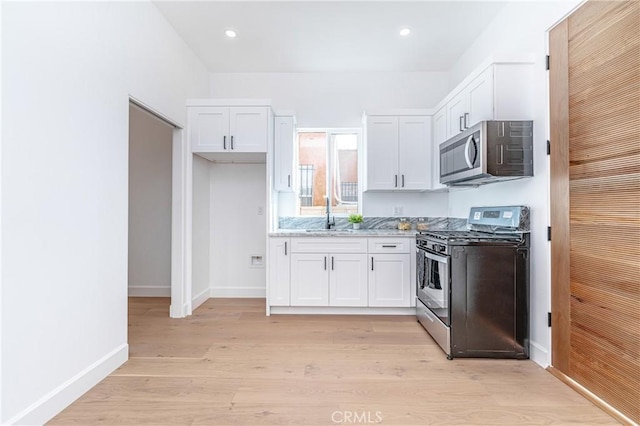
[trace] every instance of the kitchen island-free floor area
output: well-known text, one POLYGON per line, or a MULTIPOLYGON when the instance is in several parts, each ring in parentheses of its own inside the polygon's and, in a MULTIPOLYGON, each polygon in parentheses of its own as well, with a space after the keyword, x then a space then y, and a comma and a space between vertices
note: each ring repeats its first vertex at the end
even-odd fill
POLYGON ((414 425, 617 424, 613 419, 531 361, 462 359, 450 361, 412 316, 265 316, 265 299, 209 299, 187 319, 169 319, 168 314, 169 298, 130 298, 129 303, 130 360, 52 420, 50 424, 187 425, 288 425, 381 424, 414 425))

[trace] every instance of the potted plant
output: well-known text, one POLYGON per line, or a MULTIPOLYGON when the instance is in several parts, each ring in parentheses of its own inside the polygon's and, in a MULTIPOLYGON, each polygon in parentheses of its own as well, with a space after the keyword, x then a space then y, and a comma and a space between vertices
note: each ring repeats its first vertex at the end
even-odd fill
POLYGON ((348 218, 348 221, 353 224, 353 229, 360 229, 361 224, 363 221, 363 216, 359 214, 350 214, 348 218))

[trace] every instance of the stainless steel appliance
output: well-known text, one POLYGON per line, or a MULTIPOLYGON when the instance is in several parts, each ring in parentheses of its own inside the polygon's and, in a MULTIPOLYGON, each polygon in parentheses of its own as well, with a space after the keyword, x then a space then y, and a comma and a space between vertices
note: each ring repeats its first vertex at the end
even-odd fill
POLYGON ((533 176, 533 121, 482 121, 459 134, 440 144, 440 182, 451 186, 460 185, 474 185, 533 176))
POLYGON ((500 207, 471 207, 467 231, 424 231, 417 236, 417 319, 446 353, 448 358, 464 357, 515 358, 523 359, 529 357, 529 208, 522 206, 500 207))

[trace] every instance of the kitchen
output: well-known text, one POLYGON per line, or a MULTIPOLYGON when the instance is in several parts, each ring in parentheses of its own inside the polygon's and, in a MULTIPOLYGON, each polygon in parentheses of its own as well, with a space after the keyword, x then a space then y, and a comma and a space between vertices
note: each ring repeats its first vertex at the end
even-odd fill
MULTIPOLYGON (((3 250, 3 365, 15 365, 14 372, 2 371, 3 395, 12 388, 12 398, 3 403, 2 422, 10 420, 44 397, 82 369, 103 358, 112 369, 126 360, 126 305, 126 287, 118 286, 116 295, 111 284, 126 281, 126 258, 119 255, 126 239, 126 202, 115 194, 126 193, 126 125, 113 125, 122 117, 128 95, 133 96, 186 126, 186 98, 271 99, 274 109, 295 110, 299 127, 359 127, 363 111, 375 109, 432 108, 489 56, 517 51, 531 53, 534 61, 533 100, 535 131, 534 178, 445 193, 364 194, 365 216, 391 216, 390 206, 402 206, 402 216, 437 216, 465 218, 471 206, 523 204, 532 208, 531 335, 533 360, 544 366, 549 365, 550 335, 547 324, 549 305, 549 254, 546 248, 548 222, 546 136, 547 106, 544 62, 547 46, 544 32, 573 9, 574 4, 507 4, 447 72, 333 73, 254 73, 210 72, 166 23, 153 4, 130 4, 114 9, 104 4, 75 6, 78 10, 33 4, 3 6, 3 57, 3 78, 24 84, 3 85, 3 97, 13 100, 3 108, 3 140, 27 138, 28 143, 3 146, 3 241, 11 241, 12 251, 3 250), (65 332, 62 336, 38 322, 16 329, 8 319, 20 316, 21 302, 29 300, 47 317, 56 318, 65 332), (36 354, 43 343, 50 349, 51 363, 62 366, 55 371, 45 365, 37 367, 40 387, 17 386, 27 367, 39 366, 38 357, 19 359, 18 354, 36 354), (61 241, 57 230, 67 231, 60 251, 82 256, 86 263, 69 278, 59 267, 67 261, 51 254, 50 247, 61 241), (34 141, 45 140, 43 130, 69 121, 69 116, 82 122, 81 126, 65 127, 75 144, 64 144, 64 138, 56 136, 51 145, 66 149, 55 150, 34 141), (26 116, 17 113, 18 99, 31 99, 42 126, 30 126, 26 116), (73 163, 66 175, 55 175, 51 168, 54 162, 73 163), (25 259, 50 259, 41 268, 52 272, 32 271, 25 259), (26 282, 37 287, 15 286, 18 267, 27 272, 26 282), (86 134, 96 135, 93 153, 82 150, 86 134), (80 34, 95 34, 93 40, 62 31, 64 20, 80 34), (69 201, 63 208, 51 204, 50 193, 69 201), (81 252, 82 247, 94 247, 97 240, 104 247, 91 254, 81 252), (8 186, 6 176, 22 176, 21 183, 8 186), (68 347, 87 346, 87 353, 71 354, 68 347), (147 18, 143 31, 135 31, 140 16, 147 18), (143 47, 166 45, 166 54, 143 47), (54 281, 57 291, 34 283, 54 281), (60 16, 61 27, 48 21, 47 16, 60 16), (104 235, 91 225, 96 221, 106 226, 104 235), (32 36, 18 27, 30 21, 32 36), (79 333, 78 324, 81 317, 88 334, 79 333), (41 218, 40 211, 54 211, 49 218, 41 218), (91 292, 82 286, 90 276, 91 292), (33 156, 33 148, 50 155, 33 156), (86 176, 84 180, 68 181, 73 176, 86 176), (101 23, 110 22, 119 33, 101 23), (110 143, 120 141, 116 151, 110 143), (106 200, 98 195, 113 194, 106 200), (28 133, 22 137, 16 128, 28 133), (45 248, 39 241, 50 241, 45 248), (183 83, 174 82, 176 74, 183 83)), ((89 376, 94 383, 105 375, 108 366, 89 376)), ((236 170, 222 170, 224 177, 237 177, 236 170)), ((75 395, 82 394, 81 385, 72 390, 75 395)), ((233 219, 223 217, 215 223, 233 219)))

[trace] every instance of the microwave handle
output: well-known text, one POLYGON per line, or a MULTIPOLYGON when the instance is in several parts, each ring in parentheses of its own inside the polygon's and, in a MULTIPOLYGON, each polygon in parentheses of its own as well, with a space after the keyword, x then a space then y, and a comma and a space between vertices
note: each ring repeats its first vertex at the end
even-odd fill
POLYGON ((465 155, 465 159, 466 163, 469 168, 473 168, 475 161, 477 157, 477 145, 474 139, 473 135, 470 135, 467 140, 464 151, 465 155), (469 155, 469 148, 472 143, 473 143, 475 151, 474 157, 472 161, 469 155))

